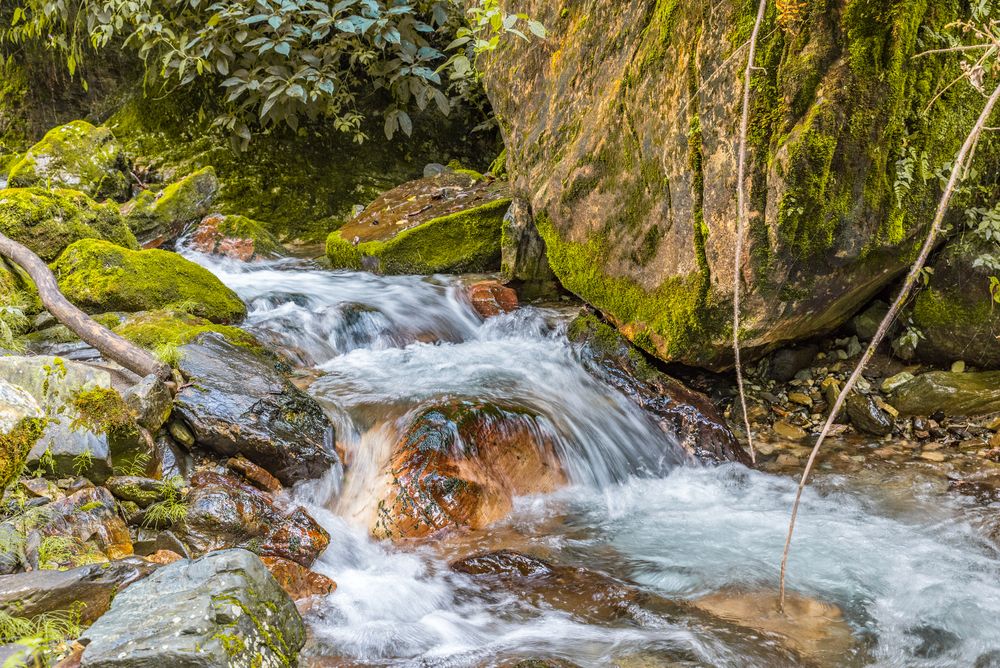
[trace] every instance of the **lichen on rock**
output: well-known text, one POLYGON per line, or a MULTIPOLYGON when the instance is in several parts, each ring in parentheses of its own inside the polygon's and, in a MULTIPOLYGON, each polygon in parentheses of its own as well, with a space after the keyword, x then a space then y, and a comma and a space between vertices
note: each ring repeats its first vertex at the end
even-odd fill
POLYGON ((209 271, 177 254, 159 250, 134 251, 97 240, 82 240, 69 246, 52 265, 61 290, 68 299, 87 312, 98 313, 113 311, 135 312, 172 307, 220 324, 236 322, 246 315, 246 307, 239 297, 209 271))
POLYGON ((78 190, 100 200, 106 199, 125 200, 130 194, 131 188, 127 175, 128 165, 120 146, 109 129, 104 127, 96 127, 85 121, 79 120, 52 129, 17 162, 11 166, 8 176, 9 186, 14 187, 43 186, 49 188, 68 188, 78 190))

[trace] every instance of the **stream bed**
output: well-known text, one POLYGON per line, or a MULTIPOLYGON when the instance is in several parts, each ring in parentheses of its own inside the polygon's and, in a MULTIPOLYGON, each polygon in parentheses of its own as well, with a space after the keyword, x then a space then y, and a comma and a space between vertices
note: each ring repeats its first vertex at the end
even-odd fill
POLYGON ((1000 552, 997 541, 997 509, 948 493, 940 478, 914 471, 847 475, 821 471, 805 495, 789 566, 789 587, 793 592, 839 606, 853 638, 848 648, 834 655, 794 655, 771 636, 711 620, 687 603, 718 593, 773 591, 796 481, 731 464, 713 468, 697 466, 635 405, 586 373, 563 330, 577 308, 527 308, 483 321, 466 301, 459 277, 381 277, 362 273, 330 272, 301 259, 239 264, 188 252, 184 254, 213 271, 250 305, 245 327, 289 356, 335 423, 348 467, 296 488, 294 492, 331 534, 331 546, 313 568, 336 580, 338 590, 312 607, 306 617, 312 635, 303 663, 315 666, 514 666, 522 659, 565 660, 576 666, 773 666, 777 665, 1000 666, 1000 552), (517 499, 512 515, 483 531, 401 544, 374 541, 368 534, 372 491, 383 483, 381 467, 405 419, 430 401, 455 398, 500 401, 532 409, 542 415, 572 484, 550 495, 517 499), (554 599, 491 587, 449 568, 450 561, 507 547, 562 566, 584 567, 636 587, 645 596, 628 618, 607 618, 573 606, 573 588, 594 585, 594 577, 571 581, 554 599))

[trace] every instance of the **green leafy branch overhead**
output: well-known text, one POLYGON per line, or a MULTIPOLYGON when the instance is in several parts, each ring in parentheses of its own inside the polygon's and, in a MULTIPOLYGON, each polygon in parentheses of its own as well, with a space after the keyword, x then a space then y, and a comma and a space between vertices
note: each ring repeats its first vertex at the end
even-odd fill
POLYGON ((412 111, 433 108, 447 116, 468 90, 478 54, 496 49, 505 34, 521 39, 545 35, 544 27, 522 14, 506 14, 495 0, 479 0, 468 7, 460 0, 204 0, 19 0, 6 24, 0 24, 0 44, 42 42, 61 53, 73 75, 94 51, 123 46, 135 51, 147 67, 171 87, 185 87, 200 79, 211 79, 221 87, 226 109, 214 123, 234 134, 245 145, 255 128, 286 124, 294 130, 302 120, 324 119, 363 142, 361 98, 374 91, 387 91, 392 102, 384 115, 386 136, 413 131, 412 111))

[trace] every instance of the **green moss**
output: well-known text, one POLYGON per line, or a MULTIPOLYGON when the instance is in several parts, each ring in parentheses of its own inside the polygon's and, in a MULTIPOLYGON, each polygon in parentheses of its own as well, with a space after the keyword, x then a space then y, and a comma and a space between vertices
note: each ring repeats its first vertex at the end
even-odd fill
POLYGON ((54 260, 69 244, 82 239, 102 239, 126 248, 138 248, 135 237, 124 223, 115 204, 98 204, 84 194, 77 191, 67 190, 48 191, 40 188, 12 189, 0 190, 0 232, 27 246, 47 262, 54 260))
POLYGON ((21 419, 9 432, 0 435, 0 498, 7 488, 20 476, 30 451, 41 436, 47 424, 47 420, 43 418, 26 417, 21 419))
POLYGON ((255 255, 265 257, 282 255, 284 248, 278 239, 268 230, 264 224, 241 215, 228 215, 219 217, 217 229, 221 236, 238 239, 248 239, 253 241, 255 255))
POLYGON ((135 312, 182 305, 193 314, 218 323, 233 323, 246 315, 246 307, 237 295, 206 269, 174 253, 158 250, 132 251, 99 240, 81 240, 69 246, 52 266, 61 290, 65 296, 81 308, 92 313, 112 311, 135 312))
POLYGON ((118 144, 109 129, 96 127, 85 121, 75 121, 52 129, 16 163, 11 168, 8 176, 10 187, 27 187, 38 186, 76 189, 98 199, 109 198, 123 200, 129 196, 131 188, 126 175, 128 166, 118 144))
POLYGON ((137 425, 132 411, 119 393, 111 388, 96 387, 92 389, 80 391, 72 400, 72 405, 77 414, 71 425, 73 429, 85 429, 99 434, 118 435, 133 434, 137 432, 137 425))
POLYGON ((327 239, 327 254, 334 268, 353 269, 367 268, 370 261, 381 274, 422 274, 490 271, 499 267, 503 217, 510 205, 510 199, 500 199, 475 208, 434 219, 401 233, 389 240, 360 243, 356 246, 335 231, 327 239))
POLYGON ((607 276, 602 269, 602 262, 612 250, 606 240, 597 236, 582 244, 563 241, 546 214, 541 214, 536 218, 537 227, 546 244, 550 263, 565 287, 612 318, 626 336, 646 351, 666 359, 687 358, 707 363, 712 360, 704 339, 722 337, 726 332, 726 315, 721 305, 704 301, 703 282, 701 273, 670 279, 653 291, 648 291, 629 278, 607 276))
POLYGON ((132 202, 123 208, 126 212, 126 221, 138 238, 144 241, 156 238, 172 239, 181 234, 188 225, 199 220, 210 212, 210 206, 218 192, 219 184, 213 167, 207 166, 168 186, 158 193, 148 190, 144 191, 132 202))
POLYGON ((232 343, 256 351, 262 351, 260 343, 250 334, 236 327, 215 324, 205 319, 186 313, 164 310, 135 314, 113 328, 115 333, 140 346, 155 352, 168 348, 177 348, 189 343, 202 333, 211 332, 220 334, 232 343))

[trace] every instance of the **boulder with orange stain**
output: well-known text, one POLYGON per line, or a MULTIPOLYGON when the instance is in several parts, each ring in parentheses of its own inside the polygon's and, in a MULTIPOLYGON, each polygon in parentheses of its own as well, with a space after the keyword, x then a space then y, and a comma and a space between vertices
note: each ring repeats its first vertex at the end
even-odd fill
POLYGON ((391 482, 379 501, 377 516, 371 533, 380 538, 418 538, 443 529, 456 527, 481 528, 503 517, 511 510, 513 496, 551 492, 567 482, 552 441, 547 435, 541 417, 521 409, 463 401, 427 408, 416 416, 395 446, 385 472, 391 482))
POLYGON ((282 250, 280 242, 260 223, 242 216, 214 214, 203 218, 191 235, 190 244, 195 250, 207 254, 220 256, 247 262, 255 259, 279 256, 282 250))
POLYGON ((468 286, 466 291, 474 309, 483 319, 514 311, 518 308, 518 300, 517 293, 512 289, 503 285, 497 281, 490 280, 477 282, 468 286))
POLYGON ((295 562, 277 557, 265 557, 261 559, 277 582, 289 595, 295 602, 315 596, 323 596, 333 593, 337 586, 333 580, 319 573, 314 572, 295 562))

